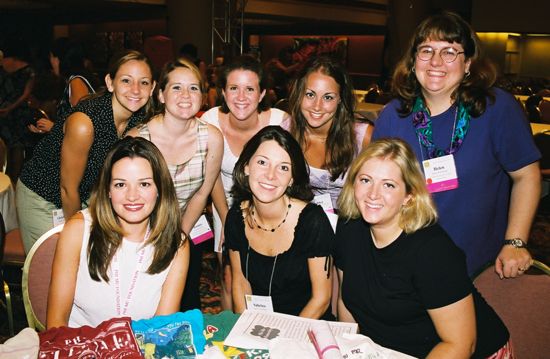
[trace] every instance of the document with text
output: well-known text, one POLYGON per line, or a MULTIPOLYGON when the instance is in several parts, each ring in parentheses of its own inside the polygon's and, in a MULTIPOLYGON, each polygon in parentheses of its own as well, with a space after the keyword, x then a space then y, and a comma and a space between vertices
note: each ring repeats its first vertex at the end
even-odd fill
MULTIPOLYGON (((316 320, 278 313, 252 310, 245 310, 241 315, 235 324, 224 342, 225 345, 248 349, 268 349, 270 340, 277 338, 282 338, 293 339, 306 342, 310 342, 307 332, 316 320)), ((332 331, 334 336, 341 335, 345 333, 354 334, 358 332, 358 325, 355 323, 335 322, 329 321, 328 323, 332 331)))

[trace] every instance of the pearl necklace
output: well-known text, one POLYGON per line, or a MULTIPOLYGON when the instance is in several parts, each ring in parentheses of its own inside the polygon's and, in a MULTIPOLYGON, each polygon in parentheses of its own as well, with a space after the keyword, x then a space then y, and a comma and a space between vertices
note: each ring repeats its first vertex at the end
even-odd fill
POLYGON ((279 228, 285 223, 290 210, 293 204, 289 203, 287 207, 287 210, 283 219, 278 225, 270 229, 262 227, 257 221, 255 218, 255 215, 254 208, 251 209, 251 212, 252 220, 257 228, 266 232, 274 232, 279 228))

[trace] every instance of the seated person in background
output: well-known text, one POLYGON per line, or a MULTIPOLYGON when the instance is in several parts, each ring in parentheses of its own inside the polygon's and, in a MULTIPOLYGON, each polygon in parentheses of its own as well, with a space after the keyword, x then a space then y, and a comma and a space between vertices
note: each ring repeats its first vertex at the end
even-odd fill
POLYGON ((340 281, 340 296, 338 304, 339 321, 358 322, 361 333, 368 336, 380 345, 417 357, 442 358, 513 358, 507 329, 495 312, 478 293, 468 276, 464 254, 453 242, 437 222, 436 209, 425 186, 423 177, 413 152, 404 141, 397 139, 386 139, 371 143, 352 164, 339 200, 341 218, 336 231, 335 261, 340 281))
POLYGON ((232 292, 235 312, 242 313, 247 307, 251 309, 258 298, 266 300, 268 308, 276 312, 317 319, 330 317, 331 281, 331 259, 334 235, 328 219, 320 206, 308 202, 313 198, 304 157, 298 144, 291 135, 279 126, 267 126, 261 130, 246 144, 236 165, 233 176, 235 183, 232 190, 234 201, 225 221, 225 238, 230 258, 232 273, 232 292), (252 303, 248 303, 244 295, 252 295, 252 303))
MULTIPOLYGON (((57 99, 58 101, 54 115, 52 118, 56 121, 64 121, 67 116, 72 112, 74 107, 83 99, 95 92, 93 85, 98 86, 98 82, 95 78, 95 76, 85 69, 85 54, 83 46, 76 42, 70 41, 67 37, 62 37, 55 40, 51 47, 49 55, 49 61, 52 69, 51 73, 56 78, 65 83, 64 89, 57 99)), ((41 118, 34 124, 29 125, 29 130, 36 133, 50 132, 54 123, 51 119, 45 118, 41 118)))
POLYGON ((91 197, 90 207, 76 214, 65 224, 55 252, 47 309, 47 328, 63 326, 78 327, 85 325, 96 326, 104 320, 115 317, 129 316, 135 320, 178 312, 189 261, 189 249, 186 236, 181 232, 179 207, 174 187, 168 169, 160 151, 150 142, 142 138, 127 137, 117 143, 108 154, 91 197))

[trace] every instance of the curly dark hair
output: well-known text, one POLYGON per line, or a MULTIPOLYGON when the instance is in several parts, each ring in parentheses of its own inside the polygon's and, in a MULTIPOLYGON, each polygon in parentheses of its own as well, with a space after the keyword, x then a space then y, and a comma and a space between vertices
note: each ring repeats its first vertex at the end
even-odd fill
POLYGON ((392 92, 398 97, 401 102, 399 113, 405 116, 411 112, 416 98, 422 96, 421 87, 413 71, 415 63, 418 45, 427 40, 445 41, 462 45, 466 59, 471 61, 469 75, 465 76, 459 86, 452 95, 453 99, 458 100, 466 107, 472 117, 477 117, 485 112, 488 97, 493 103, 494 99, 491 89, 496 80, 496 70, 493 64, 483 56, 480 41, 476 34, 469 24, 456 13, 444 11, 427 18, 417 27, 411 39, 407 50, 394 71, 392 83, 392 92))

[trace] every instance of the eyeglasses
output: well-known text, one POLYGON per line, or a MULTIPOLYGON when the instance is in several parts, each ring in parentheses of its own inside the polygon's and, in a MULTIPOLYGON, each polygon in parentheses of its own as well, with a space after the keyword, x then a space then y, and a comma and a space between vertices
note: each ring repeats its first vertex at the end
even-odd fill
MULTIPOLYGON (((446 63, 450 63, 454 62, 457 58, 459 54, 463 54, 465 51, 458 51, 451 47, 447 47, 449 48, 444 48, 439 50, 439 54, 442 60, 446 62, 446 63)), ((422 46, 417 51, 417 58, 423 61, 428 61, 432 59, 437 50, 431 47, 427 46, 422 46)))

